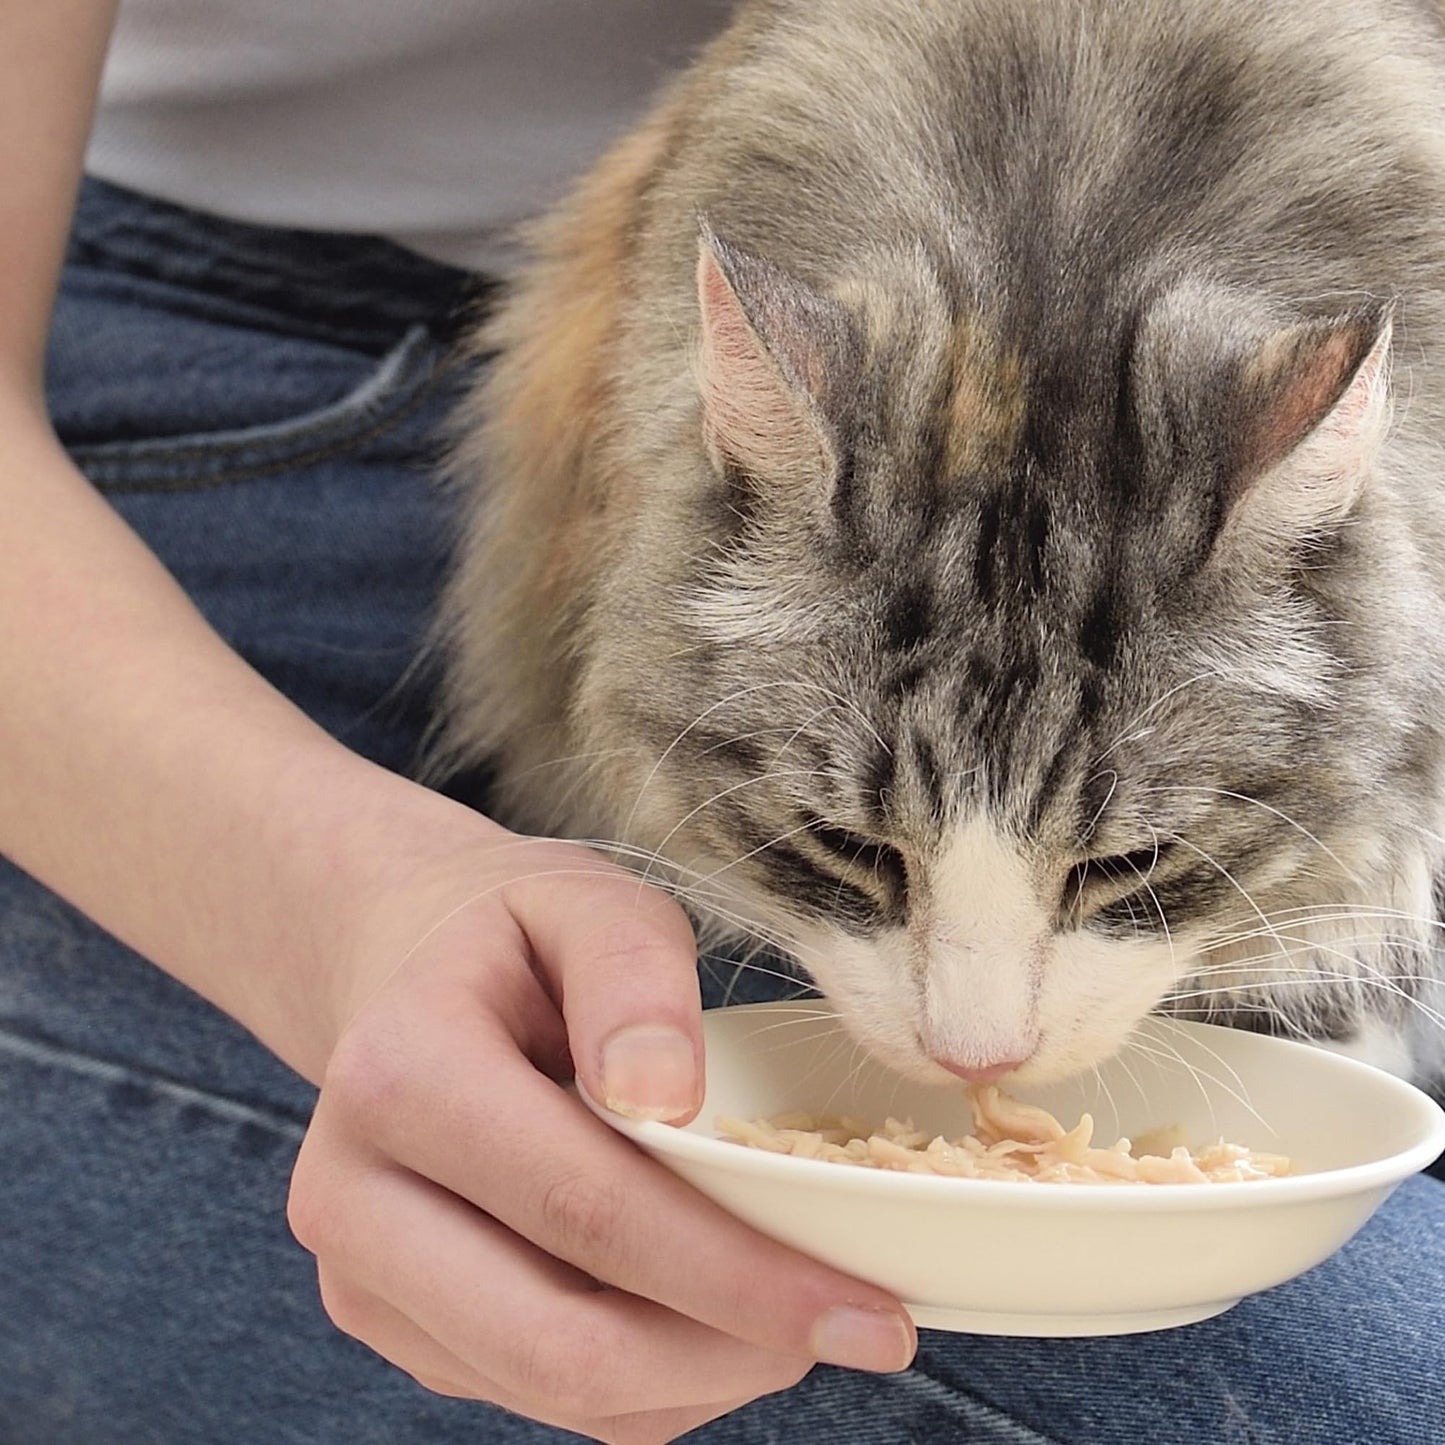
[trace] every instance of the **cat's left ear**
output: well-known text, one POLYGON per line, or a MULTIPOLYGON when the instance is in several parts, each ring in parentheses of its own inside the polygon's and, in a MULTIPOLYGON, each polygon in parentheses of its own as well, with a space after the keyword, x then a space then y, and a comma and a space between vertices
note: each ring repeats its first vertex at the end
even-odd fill
POLYGON ((1343 520, 1353 510, 1387 430, 1391 413, 1389 370, 1393 326, 1391 306, 1379 305, 1337 319, 1296 324, 1272 336, 1245 362, 1239 374, 1241 427, 1233 469, 1235 493, 1233 524, 1274 535, 1295 536, 1323 529, 1343 520))
POLYGON ((837 437, 827 415, 855 361, 854 331, 844 308, 774 265, 724 242, 704 221, 700 229, 697 287, 701 332, 698 362, 705 441, 716 466, 737 466, 754 477, 788 487, 826 489, 837 473, 837 437))

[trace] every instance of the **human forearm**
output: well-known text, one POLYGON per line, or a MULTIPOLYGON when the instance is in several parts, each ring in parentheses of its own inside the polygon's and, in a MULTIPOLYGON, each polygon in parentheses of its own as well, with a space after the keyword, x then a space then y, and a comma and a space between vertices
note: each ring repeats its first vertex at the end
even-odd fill
POLYGON ((0 0, 0 852, 5 852, 158 963, 241 1018, 290 1061, 315 1076, 324 1063, 327 971, 340 967, 342 922, 354 920, 384 834, 393 866, 410 836, 444 834, 455 809, 346 753, 226 649, 154 558, 70 465, 43 415, 41 358, 115 0, 0 0), (414 827, 378 815, 392 812, 418 819, 414 827))
POLYGON ((41 419, 22 397, 0 393, 0 753, 0 849, 158 964, 247 1023, 288 1060, 313 1076, 324 1061, 325 1038, 313 1037, 324 1003, 310 999, 348 945, 343 934, 385 853, 394 866, 413 841, 477 823, 459 809, 358 759, 319 730, 223 645, 144 546, 71 467, 41 419))

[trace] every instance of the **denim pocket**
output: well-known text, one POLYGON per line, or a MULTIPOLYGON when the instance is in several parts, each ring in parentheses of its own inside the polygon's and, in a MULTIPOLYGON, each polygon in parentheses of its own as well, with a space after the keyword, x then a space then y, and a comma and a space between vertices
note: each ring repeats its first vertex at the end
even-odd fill
POLYGON ((274 421, 155 437, 127 436, 119 440, 75 441, 58 428, 72 459, 99 490, 111 493, 196 491, 238 483, 311 466, 362 448, 374 448, 420 408, 448 372, 447 349, 424 326, 416 325, 380 360, 356 355, 354 372, 344 393, 274 421))

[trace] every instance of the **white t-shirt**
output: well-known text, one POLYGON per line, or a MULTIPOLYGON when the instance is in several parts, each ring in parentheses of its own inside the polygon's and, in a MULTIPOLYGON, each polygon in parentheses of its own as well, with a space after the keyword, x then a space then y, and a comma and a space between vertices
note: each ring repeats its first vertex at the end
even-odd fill
POLYGON ((605 144, 641 115, 659 84, 726 22, 733 0, 123 0, 104 76, 87 168, 100 177, 183 205, 262 224, 382 234, 431 257, 480 270, 506 269, 510 229, 558 196, 605 144))

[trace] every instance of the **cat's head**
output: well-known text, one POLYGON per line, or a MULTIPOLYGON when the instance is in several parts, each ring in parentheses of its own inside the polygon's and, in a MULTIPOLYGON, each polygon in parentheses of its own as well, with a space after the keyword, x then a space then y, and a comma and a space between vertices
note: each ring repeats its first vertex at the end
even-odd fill
POLYGON ((704 232, 698 266, 697 426, 707 479, 692 498, 699 528, 667 604, 685 641, 646 698, 664 716, 670 745, 633 820, 660 807, 648 834, 684 866, 693 902, 790 946, 874 1054, 914 1074, 1054 1078, 1107 1058, 1212 945, 1248 972, 1350 878, 1388 868, 1389 839, 1360 822, 1361 802, 1397 764, 1380 719, 1392 707, 1350 627, 1384 564, 1360 522, 1389 415, 1390 311, 1372 302, 1320 319, 1271 315, 1268 305, 1182 271, 1118 297, 1035 304, 1028 297, 974 294, 924 256, 895 258, 889 279, 844 279, 824 292, 704 232))

